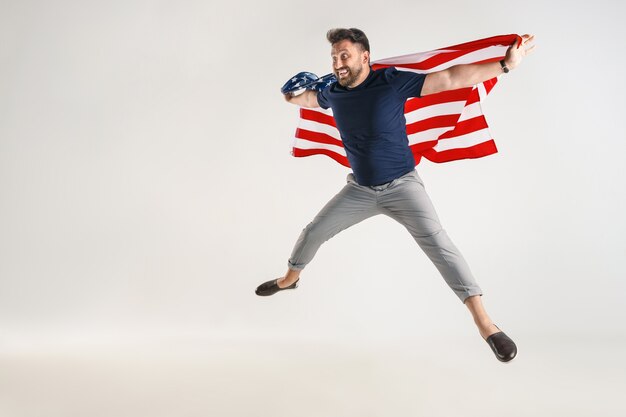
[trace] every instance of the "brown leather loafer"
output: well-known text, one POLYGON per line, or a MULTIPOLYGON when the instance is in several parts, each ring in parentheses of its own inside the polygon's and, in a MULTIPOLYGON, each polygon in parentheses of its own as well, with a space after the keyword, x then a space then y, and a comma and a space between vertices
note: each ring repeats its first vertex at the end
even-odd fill
POLYGON ((280 291, 297 288, 299 279, 295 282, 289 286, 284 288, 280 288, 277 283, 277 281, 282 278, 278 278, 273 280, 268 281, 258 286, 255 292, 258 296, 270 296, 280 291))
POLYGON ((497 359, 502 362, 508 362, 515 358, 517 352, 517 348, 515 344, 512 339, 507 336, 504 332, 500 331, 491 335, 485 339, 487 343, 490 347, 494 353, 497 359))

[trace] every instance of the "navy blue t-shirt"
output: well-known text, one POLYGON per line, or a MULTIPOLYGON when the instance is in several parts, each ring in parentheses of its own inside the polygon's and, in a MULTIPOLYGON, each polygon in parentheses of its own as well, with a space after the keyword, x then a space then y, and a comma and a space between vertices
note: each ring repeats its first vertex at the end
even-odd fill
POLYGON ((331 108, 351 167, 358 185, 379 185, 393 180, 415 169, 415 161, 408 143, 404 113, 404 104, 408 97, 419 97, 426 75, 405 71, 399 71, 392 66, 374 71, 370 69, 367 79, 354 88, 347 88, 335 83, 318 93, 317 98, 319 104, 323 109, 331 108))

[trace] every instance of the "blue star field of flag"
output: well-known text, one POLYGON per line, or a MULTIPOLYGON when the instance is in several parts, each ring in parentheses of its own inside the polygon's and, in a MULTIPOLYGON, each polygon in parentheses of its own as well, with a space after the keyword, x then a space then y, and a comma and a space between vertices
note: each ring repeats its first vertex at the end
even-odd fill
POLYGON ((336 81, 334 74, 327 74, 320 78, 312 72, 300 72, 288 80, 281 89, 282 94, 288 94, 303 89, 320 91, 326 88, 336 81))

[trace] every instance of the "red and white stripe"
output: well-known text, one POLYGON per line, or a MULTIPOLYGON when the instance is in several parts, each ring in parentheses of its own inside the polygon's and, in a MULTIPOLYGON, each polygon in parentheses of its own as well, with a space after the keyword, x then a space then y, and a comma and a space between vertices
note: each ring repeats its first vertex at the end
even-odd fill
MULTIPOLYGON (((408 139, 417 164, 423 156, 431 161, 439 163, 462 159, 483 157, 498 152, 495 143, 492 138, 482 110, 481 103, 497 82, 497 77, 469 88, 447 91, 418 98, 411 98, 406 101, 405 114, 408 139)), ((458 64, 497 62, 505 56, 507 48, 517 40, 519 46, 522 37, 513 34, 488 38, 427 52, 413 54, 379 60, 372 63, 372 68, 376 69, 393 66, 400 70, 428 73, 445 69, 458 64)), ((295 133, 292 154, 297 157, 301 157, 320 154, 329 156, 344 166, 350 166, 331 110, 301 108, 299 125, 295 133)))

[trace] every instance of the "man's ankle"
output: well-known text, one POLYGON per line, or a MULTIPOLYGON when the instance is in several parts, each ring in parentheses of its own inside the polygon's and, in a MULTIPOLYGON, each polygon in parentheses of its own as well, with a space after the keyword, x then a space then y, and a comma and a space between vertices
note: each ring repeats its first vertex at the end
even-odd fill
POLYGON ((291 285, 299 279, 297 278, 292 278, 289 280, 285 277, 283 277, 278 279, 277 283, 279 287, 279 288, 283 288, 287 287, 291 285))
POLYGON ((484 320, 475 321, 476 326, 480 329, 489 329, 493 324, 493 322, 489 319, 482 319, 484 320))

